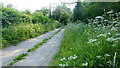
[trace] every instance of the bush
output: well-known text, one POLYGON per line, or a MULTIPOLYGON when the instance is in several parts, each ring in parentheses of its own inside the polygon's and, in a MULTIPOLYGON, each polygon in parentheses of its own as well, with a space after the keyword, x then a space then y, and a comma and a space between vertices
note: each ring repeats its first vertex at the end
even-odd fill
POLYGON ((2 39, 3 44, 2 42, 3 46, 4 47, 9 44, 16 44, 20 41, 26 40, 27 39, 36 37, 44 33, 55 29, 61 26, 61 24, 59 23, 50 23, 42 24, 38 23, 40 24, 26 23, 22 23, 20 24, 16 24, 3 28, 2 33, 3 41, 2 39))

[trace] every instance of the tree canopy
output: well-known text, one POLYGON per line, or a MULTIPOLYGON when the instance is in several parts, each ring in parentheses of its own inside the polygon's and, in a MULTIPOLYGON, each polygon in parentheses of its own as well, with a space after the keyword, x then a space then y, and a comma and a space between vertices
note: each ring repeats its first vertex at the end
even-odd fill
POLYGON ((60 22, 66 24, 69 22, 72 15, 72 13, 70 9, 65 5, 59 5, 61 6, 57 6, 57 7, 52 13, 52 18, 59 21, 60 22))

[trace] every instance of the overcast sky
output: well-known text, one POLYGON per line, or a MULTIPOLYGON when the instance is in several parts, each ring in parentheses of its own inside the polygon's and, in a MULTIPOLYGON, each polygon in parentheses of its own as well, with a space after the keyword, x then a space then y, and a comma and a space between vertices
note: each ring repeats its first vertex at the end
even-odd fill
MULTIPOLYGON (((75 1, 74 2, 77 0, 0 0, 0 2, 1 2, 6 5, 8 4, 12 4, 14 8, 18 9, 19 10, 23 10, 28 9, 32 11, 34 11, 43 7, 49 7, 50 4, 54 7, 57 5, 61 4, 61 2, 66 2, 64 1, 68 2, 73 1, 71 2, 75 1)), ((75 5, 72 5, 68 7, 72 8, 75 7, 73 6, 75 5)))
MULTIPOLYGON (((61 2, 75 2, 78 0, 0 0, 0 2, 1 2, 6 5, 8 4, 12 4, 14 8, 18 9, 19 10, 23 10, 28 9, 32 11, 34 11, 38 9, 41 9, 43 7, 47 7, 47 9, 50 5, 51 4, 54 9, 56 7, 54 6, 61 4, 61 2)), ((118 1, 120 0, 90 0, 92 1, 118 1)), ((68 7, 73 8, 74 8, 75 4, 73 4, 68 7)), ((84 0, 80 0, 82 1, 84 0)), ((91 1, 89 0, 87 0, 89 1, 91 1)))

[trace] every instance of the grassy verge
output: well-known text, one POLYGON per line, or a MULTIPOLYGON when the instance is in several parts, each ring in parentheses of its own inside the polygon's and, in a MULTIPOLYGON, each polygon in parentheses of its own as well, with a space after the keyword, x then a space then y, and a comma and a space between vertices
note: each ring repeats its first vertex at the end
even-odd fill
POLYGON ((32 52, 39 48, 39 47, 45 43, 50 39, 56 34, 62 30, 63 29, 59 29, 59 30, 52 35, 52 36, 45 39, 43 39, 43 41, 33 47, 29 49, 28 49, 26 53, 23 53, 17 57, 13 59, 13 62, 11 62, 7 65, 9 66, 14 64, 19 61, 26 58, 24 57, 30 54, 28 53, 31 52, 32 52))
POLYGON ((111 27, 107 26, 107 27, 102 26, 94 27, 94 29, 91 25, 75 24, 69 24, 66 29, 64 33, 64 37, 62 41, 59 53, 52 59, 56 60, 52 62, 52 65, 55 66, 119 66, 120 68, 120 45, 119 47, 120 43, 119 43, 120 41, 120 34, 118 32, 118 28, 116 27, 111 27))

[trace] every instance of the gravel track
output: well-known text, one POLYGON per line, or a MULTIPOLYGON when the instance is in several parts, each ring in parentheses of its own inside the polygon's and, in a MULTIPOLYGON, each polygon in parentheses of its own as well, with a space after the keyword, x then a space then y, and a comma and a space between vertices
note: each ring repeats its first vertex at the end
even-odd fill
POLYGON ((25 57, 26 59, 20 61, 14 64, 13 66, 49 66, 49 62, 52 61, 52 57, 58 52, 59 48, 63 35, 64 29, 62 29, 59 33, 54 36, 53 37, 53 38, 49 40, 34 52, 32 52, 27 56, 25 57))
POLYGON ((53 35, 51 34, 53 34, 59 30, 60 29, 62 28, 57 28, 59 29, 56 29, 45 34, 41 35, 38 37, 31 39, 21 42, 16 46, 11 46, 0 50, 0 52, 3 52, 1 53, 0 54, 0 59, 2 56, 2 66, 5 66, 11 62, 12 62, 13 59, 19 55, 25 52, 29 49, 31 48, 35 45, 41 42, 42 42, 42 40, 47 38, 51 36, 53 35))

